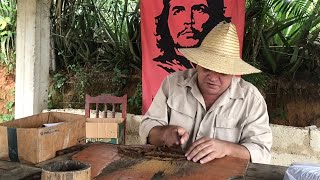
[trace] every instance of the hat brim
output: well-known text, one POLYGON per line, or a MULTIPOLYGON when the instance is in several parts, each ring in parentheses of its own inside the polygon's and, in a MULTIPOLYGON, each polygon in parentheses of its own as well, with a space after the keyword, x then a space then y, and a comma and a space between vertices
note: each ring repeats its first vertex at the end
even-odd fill
POLYGON ((208 51, 198 48, 179 48, 178 50, 189 60, 192 62, 205 68, 213 71, 225 74, 234 75, 242 75, 256 73, 260 73, 261 71, 242 60, 240 57, 227 57, 222 54, 216 53, 212 53, 212 50, 208 51))

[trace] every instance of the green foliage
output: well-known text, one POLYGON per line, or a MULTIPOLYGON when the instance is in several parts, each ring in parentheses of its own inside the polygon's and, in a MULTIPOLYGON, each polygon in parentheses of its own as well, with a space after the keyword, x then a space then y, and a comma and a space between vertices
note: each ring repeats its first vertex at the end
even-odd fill
POLYGON ((17 17, 16 2, 13 0, 2 0, 0 4, 0 65, 5 65, 10 73, 14 73, 15 65, 15 45, 16 23, 16 15, 17 17))
POLYGON ((75 101, 84 102, 85 98, 86 90, 89 85, 90 85, 89 80, 89 75, 85 73, 87 71, 82 67, 74 65, 70 65, 69 68, 72 73, 73 75, 74 73, 74 89, 76 89, 75 96, 77 97, 75 101))
POLYGON ((58 73, 53 76, 54 85, 54 89, 59 90, 60 90, 65 83, 66 81, 66 79, 62 74, 58 73))
POLYGON ((120 0, 103 1, 77 0, 72 2, 66 1, 56 1, 52 8, 53 36, 56 49, 57 60, 60 70, 67 70, 69 65, 76 65, 84 66, 87 64, 103 63, 111 71, 116 67, 123 69, 141 70, 140 31, 139 5, 136 1, 120 0))
POLYGON ((278 108, 277 106, 274 113, 273 111, 270 115, 271 119, 278 117, 282 120, 285 120, 286 118, 286 112, 284 108, 284 105, 282 104, 277 104, 278 108))
POLYGON ((13 112, 14 102, 10 102, 10 101, 6 104, 6 108, 9 112, 13 112))
MULTIPOLYGON (((48 109, 51 109, 56 106, 55 101, 53 98, 54 95, 58 96, 57 95, 58 93, 62 94, 63 93, 62 89, 66 82, 66 80, 65 76, 59 73, 53 75, 52 83, 51 83, 52 85, 49 91, 48 98, 48 109)), ((60 98, 59 100, 61 100, 61 95, 60 98)))
POLYGON ((10 114, 2 114, 4 115, 0 115, 0 118, 2 122, 10 121, 14 120, 14 115, 10 114))
POLYGON ((141 113, 142 111, 142 84, 140 81, 137 85, 136 90, 133 96, 128 99, 128 103, 129 107, 132 107, 127 110, 130 112, 141 113))
POLYGON ((248 62, 255 64, 259 64, 261 69, 268 73, 279 75, 287 74, 293 76, 297 72, 308 72, 319 71, 320 62, 317 59, 318 53, 309 50, 316 47, 319 42, 318 36, 320 31, 320 16, 318 15, 320 10, 320 2, 317 0, 296 0, 292 1, 274 0, 263 0, 259 1, 251 0, 247 0, 245 34, 243 56, 248 62))
POLYGON ((114 75, 112 79, 112 83, 116 88, 116 93, 114 93, 114 95, 121 96, 121 94, 123 90, 127 84, 128 78, 126 78, 126 77, 128 73, 128 69, 120 69, 116 67, 114 69, 114 75))
MULTIPOLYGON (((88 68, 99 67, 101 73, 102 71, 113 72, 112 82, 113 91, 109 93, 121 96, 126 93, 126 89, 130 86, 132 76, 136 74, 141 74, 141 54, 140 31, 140 21, 139 0, 99 0, 95 1, 87 0, 77 0, 73 1, 61 0, 57 0, 53 2, 51 9, 52 32, 54 43, 57 68, 57 72, 63 72, 75 86, 77 97, 72 101, 84 102, 84 95, 91 89, 90 84, 94 75, 90 72, 88 68)), ((95 76, 99 76, 98 72, 95 76)))
POLYGON ((7 102, 6 106, 5 106, 8 112, 9 112, 8 114, 4 114, 0 115, 0 120, 3 122, 14 120, 14 102, 8 101, 10 102, 7 102))
MULTIPOLYGON (((294 84, 296 79, 302 75, 305 81, 312 81, 318 83, 320 79, 320 52, 320 41, 319 37, 320 27, 320 0, 315 0, 246 0, 246 19, 243 52, 243 58, 248 62, 261 69, 264 73, 250 75, 251 77, 244 76, 249 81, 258 86, 265 83, 269 82, 268 79, 275 77, 283 77, 283 79, 288 80, 288 84, 294 84), (266 82, 262 76, 266 76, 266 82)), ((267 91, 273 91, 273 88, 278 90, 282 88, 282 84, 278 84, 263 89, 270 104, 272 109, 269 111, 271 119, 276 118, 286 120, 286 110, 284 105, 287 101, 281 97, 281 93, 277 91, 271 93, 267 91), (273 93, 277 93, 277 101, 273 102, 273 93)))
POLYGON ((255 74, 243 75, 242 78, 249 82, 250 82, 254 85, 260 90, 262 90, 266 88, 267 86, 269 77, 264 73, 257 73, 259 74, 255 74))

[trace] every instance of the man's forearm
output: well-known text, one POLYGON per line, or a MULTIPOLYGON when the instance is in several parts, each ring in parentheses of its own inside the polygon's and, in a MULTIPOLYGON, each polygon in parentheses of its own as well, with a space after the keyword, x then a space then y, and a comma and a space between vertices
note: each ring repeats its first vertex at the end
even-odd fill
POLYGON ((250 161, 250 153, 246 147, 241 145, 232 143, 230 142, 226 142, 228 147, 229 152, 228 153, 229 156, 237 157, 245 159, 249 159, 250 161))

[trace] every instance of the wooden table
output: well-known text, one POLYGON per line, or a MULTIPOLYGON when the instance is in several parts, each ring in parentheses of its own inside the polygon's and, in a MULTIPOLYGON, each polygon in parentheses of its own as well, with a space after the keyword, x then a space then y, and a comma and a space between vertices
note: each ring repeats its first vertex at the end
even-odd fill
MULTIPOLYGON (((78 154, 80 150, 75 151, 62 155, 50 160, 41 163, 36 165, 28 165, 14 162, 0 161, 0 180, 15 180, 19 179, 28 180, 33 180, 40 179, 41 175, 41 167, 51 162, 56 161, 70 159, 78 154)), ((249 163, 247 170, 245 174, 245 180, 282 180, 287 167, 281 166, 269 165, 261 164, 249 163)), ((242 178, 232 178, 235 179, 244 179, 242 178)), ((98 154, 94 156, 100 156, 98 154)))

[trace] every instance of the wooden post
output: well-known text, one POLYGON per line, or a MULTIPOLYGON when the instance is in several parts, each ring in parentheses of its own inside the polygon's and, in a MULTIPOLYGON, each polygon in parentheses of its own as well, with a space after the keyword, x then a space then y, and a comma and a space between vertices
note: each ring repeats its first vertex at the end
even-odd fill
POLYGON ((51 163, 44 166, 42 170, 41 180, 90 180, 91 178, 91 169, 90 165, 78 161, 68 160, 66 161, 60 161, 51 163))

